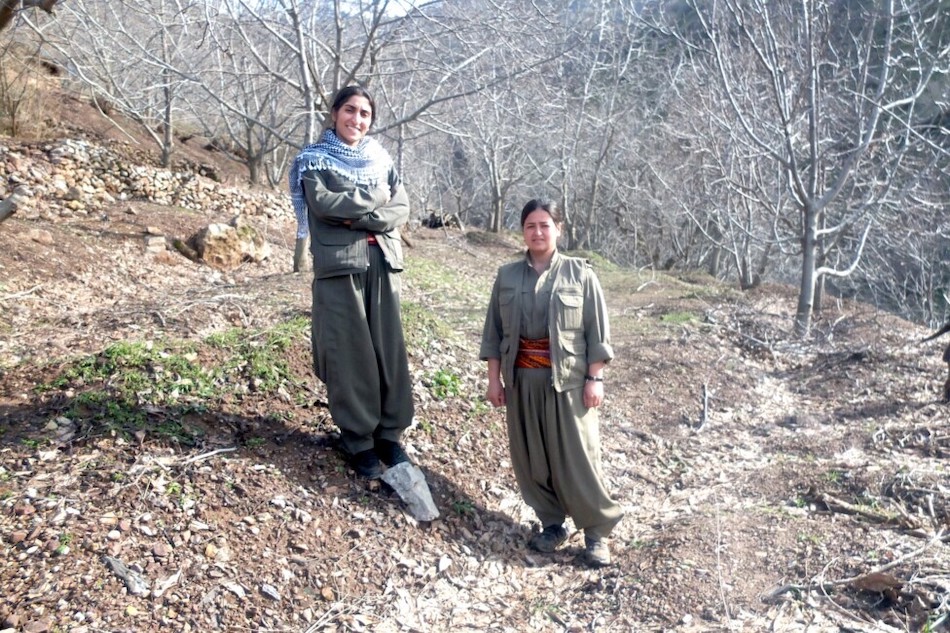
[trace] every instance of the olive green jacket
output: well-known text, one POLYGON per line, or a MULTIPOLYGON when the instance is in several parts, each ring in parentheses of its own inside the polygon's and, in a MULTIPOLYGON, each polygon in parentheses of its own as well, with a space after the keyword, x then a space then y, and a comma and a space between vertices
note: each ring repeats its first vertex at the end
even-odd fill
POLYGON ((387 188, 366 189, 332 172, 311 170, 303 173, 301 180, 307 204, 315 278, 324 278, 363 272, 368 269, 368 235, 372 234, 376 239, 392 272, 403 271, 404 264, 401 240, 398 228, 408 221, 410 211, 408 195, 394 168, 390 172, 387 188))
MULTIPOLYGON (((554 278, 548 314, 548 329, 552 367, 552 385, 559 392, 583 387, 589 364, 600 361, 607 362, 613 358, 606 305, 603 292, 595 273, 587 260, 555 254, 548 271, 554 278)), ((529 265, 525 259, 499 268, 494 284, 484 326, 479 356, 481 360, 496 358, 501 359, 501 375, 507 388, 513 385, 515 360, 518 350, 521 326, 524 267, 529 265)))

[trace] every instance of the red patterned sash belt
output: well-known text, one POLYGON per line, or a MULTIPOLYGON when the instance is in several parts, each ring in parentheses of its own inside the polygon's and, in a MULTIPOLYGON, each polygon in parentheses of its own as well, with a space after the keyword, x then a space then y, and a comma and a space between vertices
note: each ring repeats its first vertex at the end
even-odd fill
POLYGON ((549 338, 535 339, 530 339, 520 338, 518 352, 515 361, 515 368, 551 368, 550 347, 549 338))

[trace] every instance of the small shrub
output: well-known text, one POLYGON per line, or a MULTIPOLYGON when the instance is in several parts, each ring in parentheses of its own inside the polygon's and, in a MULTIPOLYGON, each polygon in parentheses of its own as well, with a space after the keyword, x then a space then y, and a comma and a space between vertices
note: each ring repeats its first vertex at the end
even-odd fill
POLYGON ((460 500, 453 500, 451 506, 454 513, 460 516, 466 516, 474 514, 475 510, 474 504, 469 500, 464 499, 460 500))
POLYGON ((439 400, 445 400, 446 398, 460 395, 461 389, 461 379, 455 374, 446 370, 440 369, 433 374, 429 380, 429 388, 434 397, 439 400))

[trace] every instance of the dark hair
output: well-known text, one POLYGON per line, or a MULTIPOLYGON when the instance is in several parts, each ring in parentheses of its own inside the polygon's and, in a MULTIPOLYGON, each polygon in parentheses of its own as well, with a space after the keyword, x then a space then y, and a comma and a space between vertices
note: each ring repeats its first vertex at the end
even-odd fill
POLYGON ((562 217, 555 202, 544 199, 532 199, 526 203, 522 210, 520 220, 521 226, 524 226, 527 216, 534 211, 541 209, 548 213, 554 222, 559 225, 562 221, 562 217))
POLYGON ((375 101, 367 89, 359 85, 353 84, 340 89, 335 96, 331 109, 332 113, 336 111, 341 107, 354 95, 366 98, 371 108, 371 119, 370 128, 375 121, 377 110, 375 101))

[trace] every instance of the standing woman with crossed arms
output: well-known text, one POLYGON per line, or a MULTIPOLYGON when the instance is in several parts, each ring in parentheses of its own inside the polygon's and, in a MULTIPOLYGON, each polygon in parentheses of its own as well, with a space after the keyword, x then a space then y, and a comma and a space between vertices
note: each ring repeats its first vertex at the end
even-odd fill
POLYGON ((411 381, 401 321, 399 272, 403 271, 403 256, 399 229, 409 218, 409 199, 388 152, 374 139, 366 136, 376 117, 376 104, 367 89, 353 85, 339 90, 331 107, 331 124, 319 141, 304 148, 290 168, 290 190, 295 209, 306 208, 314 268, 311 340, 315 373, 326 385, 331 416, 341 432, 342 447, 357 475, 371 479, 379 478, 386 467, 409 460, 399 441, 414 416, 411 381))

